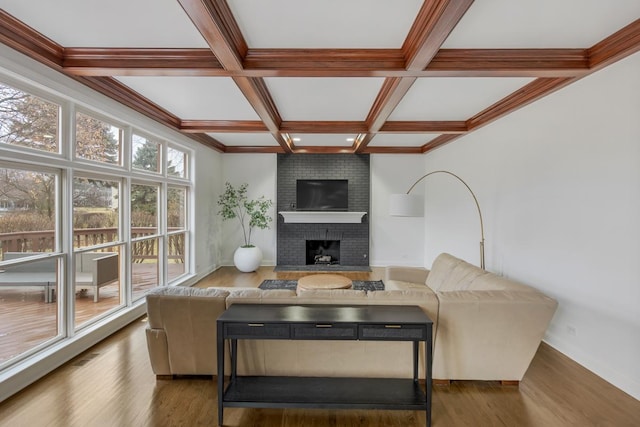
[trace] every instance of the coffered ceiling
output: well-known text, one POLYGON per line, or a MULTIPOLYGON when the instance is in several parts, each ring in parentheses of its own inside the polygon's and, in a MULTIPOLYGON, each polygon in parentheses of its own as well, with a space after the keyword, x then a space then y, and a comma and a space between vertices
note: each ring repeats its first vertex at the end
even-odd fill
POLYGON ((616 61, 640 50, 640 1, 636 0, 425 0, 130 0, 90 1, 84 0, 0 0, 0 41, 5 44, 220 152, 315 153, 424 153, 465 135, 616 61))

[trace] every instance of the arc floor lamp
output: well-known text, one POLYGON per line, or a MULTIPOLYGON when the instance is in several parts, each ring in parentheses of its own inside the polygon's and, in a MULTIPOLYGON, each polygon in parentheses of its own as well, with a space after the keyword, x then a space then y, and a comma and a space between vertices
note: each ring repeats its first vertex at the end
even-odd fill
POLYGON ((391 216, 396 216, 417 217, 424 216, 424 203, 422 199, 419 195, 410 195, 410 193, 418 183, 429 176, 436 174, 446 174, 455 178, 465 186, 473 198, 479 215, 481 239, 480 242, 480 267, 485 270, 484 237, 483 218, 477 198, 467 183, 454 173, 444 170, 437 170, 426 174, 419 178, 409 189, 406 193, 400 194, 391 194, 390 199, 390 205, 389 212, 391 216))

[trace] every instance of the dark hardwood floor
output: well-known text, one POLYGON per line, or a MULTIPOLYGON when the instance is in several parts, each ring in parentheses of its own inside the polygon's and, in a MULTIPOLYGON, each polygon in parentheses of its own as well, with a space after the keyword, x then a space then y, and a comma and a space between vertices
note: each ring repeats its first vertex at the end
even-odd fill
MULTIPOLYGON (((184 378, 157 381, 150 368, 144 332, 147 322, 142 318, 90 349, 67 364, 0 404, 0 426, 214 426, 217 419, 216 383, 209 378, 184 378)), ((640 402, 621 391, 543 343, 519 387, 501 385, 495 382, 455 381, 449 386, 434 386, 433 427, 492 426, 523 427, 588 426, 636 427, 640 424, 640 402)), ((360 426, 379 427, 388 426, 409 427, 426 425, 423 412, 302 409, 258 409, 230 408, 225 410, 225 426, 244 427, 317 427, 322 426, 351 427, 360 426)), ((230 268, 222 268, 202 281, 197 286, 206 287, 218 284, 226 286, 256 286, 265 278, 295 279, 303 273, 273 273, 270 268, 263 268, 257 273, 241 274, 230 268)), ((376 280, 381 278, 381 270, 374 269, 371 273, 346 274, 356 280, 376 280)))

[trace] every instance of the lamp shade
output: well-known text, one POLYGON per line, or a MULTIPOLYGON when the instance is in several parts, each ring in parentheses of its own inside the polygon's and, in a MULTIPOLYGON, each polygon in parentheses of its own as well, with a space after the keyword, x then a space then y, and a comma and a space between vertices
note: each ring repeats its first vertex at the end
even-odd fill
POLYGON ((392 216, 415 217, 420 217, 424 216, 424 205, 423 198, 418 195, 412 195, 404 193, 400 194, 391 194, 389 200, 389 214, 392 216))

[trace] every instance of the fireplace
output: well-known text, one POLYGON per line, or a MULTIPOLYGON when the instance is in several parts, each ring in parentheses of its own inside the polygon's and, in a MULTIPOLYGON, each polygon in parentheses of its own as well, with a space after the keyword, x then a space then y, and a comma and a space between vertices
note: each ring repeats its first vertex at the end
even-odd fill
POLYGON ((306 240, 306 265, 340 265, 340 240, 306 240))
MULTIPOLYGON (((364 215, 359 222, 334 222, 335 217, 325 218, 321 217, 309 219, 305 222, 288 222, 283 215, 277 214, 277 267, 285 271, 345 271, 369 266, 369 216, 364 215), (320 255, 317 261, 322 264, 316 264, 316 255, 320 255), (307 241, 320 241, 315 243, 307 241)), ((286 211, 297 211, 297 180, 346 180, 348 184, 348 210, 342 214, 370 211, 370 154, 317 154, 303 155, 278 153, 277 158, 277 212, 286 211)), ((314 211, 303 211, 310 214, 314 211)))

